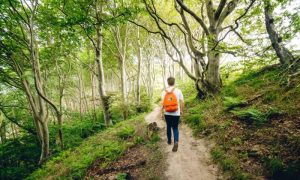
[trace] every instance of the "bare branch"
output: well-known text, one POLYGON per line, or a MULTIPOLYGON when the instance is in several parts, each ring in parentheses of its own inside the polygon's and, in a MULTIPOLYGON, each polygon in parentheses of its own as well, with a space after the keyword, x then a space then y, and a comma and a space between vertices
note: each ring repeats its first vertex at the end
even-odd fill
POLYGON ((209 20, 210 28, 212 27, 215 28, 216 20, 214 18, 214 11, 215 13, 213 2, 212 0, 205 0, 205 1, 207 16, 209 20))
POLYGON ((217 26, 221 26, 223 22, 226 18, 227 17, 233 12, 236 7, 238 2, 240 1, 238 0, 233 0, 229 2, 222 12, 219 17, 217 26))
POLYGON ((219 40, 218 41, 215 45, 211 50, 215 50, 215 49, 219 44, 222 40, 223 41, 230 32, 235 32, 242 41, 245 42, 241 35, 235 31, 239 28, 239 24, 238 21, 244 17, 249 11, 251 7, 252 7, 256 0, 251 0, 250 4, 248 5, 243 14, 236 19, 235 19, 234 23, 235 21, 235 27, 231 26, 228 26, 222 29, 229 28, 231 29, 219 40))
POLYGON ((206 34, 209 35, 209 33, 208 29, 205 24, 204 21, 191 10, 186 6, 183 4, 182 0, 176 0, 176 2, 180 5, 182 9, 191 15, 201 26, 206 34))
POLYGON ((29 26, 29 20, 25 20, 25 19, 14 6, 11 0, 9 0, 10 7, 12 8, 13 12, 17 14, 19 18, 21 18, 24 22, 25 24, 29 26))
POLYGON ((188 47, 190 47, 192 51, 196 56, 200 56, 202 57, 205 55, 198 50, 196 48, 193 43, 192 37, 192 33, 189 26, 183 11, 182 8, 178 9, 176 8, 177 11, 180 15, 184 24, 185 25, 183 25, 187 32, 188 39, 187 43, 188 41, 188 47))
POLYGON ((155 34, 159 34, 160 36, 161 32, 157 31, 154 31, 150 30, 144 26, 135 22, 136 21, 128 20, 130 22, 134 24, 139 27, 140 27, 145 30, 149 33, 155 34))
POLYGON ((219 19, 220 15, 226 4, 227 0, 221 0, 217 9, 214 15, 214 19, 217 20, 219 19))
MULTIPOLYGON (((167 43, 165 39, 165 38, 162 37, 165 47, 165 49, 168 55, 173 61, 178 63, 183 69, 188 76, 193 80, 196 81, 197 79, 193 74, 189 72, 189 71, 184 64, 182 58, 180 54, 179 53, 179 58, 181 59, 177 60, 173 57, 173 56, 168 50, 167 43)), ((176 50, 177 51, 178 51, 177 47, 176 50)))

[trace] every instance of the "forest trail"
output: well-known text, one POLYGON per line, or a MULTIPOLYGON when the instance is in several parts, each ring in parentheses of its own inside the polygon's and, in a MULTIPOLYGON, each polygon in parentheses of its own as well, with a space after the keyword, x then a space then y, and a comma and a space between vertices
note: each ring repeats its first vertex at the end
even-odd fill
POLYGON ((191 132, 190 128, 185 125, 181 123, 179 130, 179 147, 177 152, 172 152, 172 145, 167 145, 165 123, 164 121, 160 119, 160 108, 156 107, 151 113, 147 115, 145 119, 147 123, 157 122, 158 127, 162 129, 161 134, 163 148, 166 155, 166 159, 167 169, 165 173, 167 179, 174 180, 210 180, 219 179, 217 165, 213 164, 210 159, 210 154, 209 150, 211 145, 210 143, 203 139, 194 139, 191 132))

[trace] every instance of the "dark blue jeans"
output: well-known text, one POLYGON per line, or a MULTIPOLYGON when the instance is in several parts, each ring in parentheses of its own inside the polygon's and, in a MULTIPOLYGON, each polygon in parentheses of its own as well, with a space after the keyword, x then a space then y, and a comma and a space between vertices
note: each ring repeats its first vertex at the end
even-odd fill
POLYGON ((172 138, 171 129, 172 127, 174 139, 174 142, 178 142, 179 140, 179 131, 178 126, 180 118, 180 116, 177 116, 165 115, 165 118, 167 126, 167 134, 168 142, 171 142, 171 136, 172 138))

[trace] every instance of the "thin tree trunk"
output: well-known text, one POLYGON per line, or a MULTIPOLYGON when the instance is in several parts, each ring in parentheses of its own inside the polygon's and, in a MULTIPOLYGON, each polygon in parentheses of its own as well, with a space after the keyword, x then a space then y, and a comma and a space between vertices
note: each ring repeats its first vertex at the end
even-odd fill
POLYGON ((16 137, 15 131, 14 130, 13 123, 10 123, 11 132, 13 137, 14 140, 16 137))
POLYGON ((152 62, 149 58, 148 56, 147 61, 147 66, 146 64, 147 70, 147 79, 148 83, 147 84, 148 94, 150 101, 152 101, 153 93, 153 81, 152 77, 153 79, 153 74, 151 74, 152 70, 151 63, 152 62))
POLYGON ((59 109, 60 113, 57 115, 58 127, 58 132, 60 143, 61 149, 65 148, 64 147, 63 135, 62 128, 63 119, 62 106, 63 94, 64 90, 63 87, 60 91, 59 101, 59 105, 60 111, 59 109))
POLYGON ((179 67, 178 71, 179 69, 179 72, 181 81, 185 80, 184 79, 183 73, 183 69, 179 67))
POLYGON ((42 130, 42 136, 40 139, 42 143, 42 150, 39 163, 40 165, 49 155, 49 140, 48 119, 48 111, 46 103, 50 105, 55 111, 57 115, 57 119, 60 114, 60 113, 56 106, 49 100, 45 94, 43 85, 43 81, 40 69, 40 65, 38 53, 39 53, 39 48, 36 39, 36 35, 34 27, 34 20, 36 13, 35 15, 38 5, 38 1, 36 0, 32 2, 32 10, 29 19, 29 45, 30 57, 32 65, 32 71, 34 79, 34 84, 37 95, 37 104, 32 104, 32 110, 33 110, 35 114, 35 118, 40 124, 40 128, 37 130, 42 130), (34 110, 34 109, 38 108, 38 112, 34 110))
POLYGON ((38 106, 38 112, 35 113, 35 118, 38 122, 39 126, 37 130, 42 131, 38 134, 40 134, 41 146, 42 146, 41 150, 41 154, 39 162, 40 165, 49 155, 49 137, 48 124, 47 126, 48 120, 48 114, 45 97, 40 69, 40 65, 38 53, 38 45, 36 39, 36 35, 34 29, 34 19, 38 4, 36 0, 33 3, 33 8, 32 13, 29 20, 29 47, 32 66, 32 73, 33 71, 35 89, 37 93, 37 105, 33 105, 31 109, 36 109, 38 106))
POLYGON ((64 86, 62 84, 63 79, 65 79, 64 75, 61 75, 61 73, 59 69, 57 59, 56 61, 56 70, 58 74, 58 80, 59 96, 59 111, 60 113, 56 115, 58 123, 58 130, 59 144, 62 150, 63 149, 64 149, 63 135, 62 128, 63 118, 62 120, 63 113, 62 104, 64 92, 64 86))
POLYGON ((62 118, 62 114, 59 114, 58 118, 57 116, 58 124, 58 128, 59 126, 58 133, 60 144, 61 149, 64 149, 63 133, 62 130, 62 120, 63 122, 62 118))
POLYGON ((118 26, 112 29, 113 34, 114 32, 114 37, 117 50, 118 53, 117 54, 119 64, 119 68, 121 76, 121 87, 122 93, 123 107, 124 105, 123 112, 123 118, 126 119, 127 119, 128 115, 128 99, 127 94, 128 88, 126 70, 126 57, 127 39, 127 34, 128 26, 129 25, 125 24, 125 34, 123 38, 122 39, 121 33, 120 26, 118 26))
POLYGON ((0 135, 1 141, 3 144, 6 140, 6 121, 5 123, 3 116, 2 118, 2 114, 0 114, 0 118, 2 119, 2 123, 0 125, 0 135))
POLYGON ((169 71, 169 77, 172 76, 173 76, 172 73, 171 69, 171 65, 170 64, 168 65, 169 71))
POLYGON ((45 161, 46 157, 47 159, 49 155, 49 136, 48 123, 46 122, 44 122, 40 120, 39 123, 40 121, 40 126, 42 130, 42 148, 40 160, 39 164, 40 164, 45 161))
POLYGON ((13 139, 16 139, 17 137, 15 128, 13 123, 10 123, 11 134, 12 134, 13 139))
POLYGON ((166 89, 166 65, 165 58, 163 58, 162 61, 162 70, 163 84, 164 89, 166 89))
POLYGON ((126 78, 127 80, 126 72, 125 59, 121 58, 120 57, 119 64, 120 62, 121 76, 121 84, 122 94, 124 110, 123 113, 123 118, 126 119, 127 119, 128 115, 128 108, 127 91, 127 83, 126 78))
POLYGON ((101 27, 97 27, 96 32, 97 30, 97 36, 95 52, 96 52, 96 61, 98 76, 98 82, 99 88, 98 88, 101 101, 103 109, 105 124, 108 126, 112 124, 112 122, 109 113, 109 100, 107 95, 106 94, 104 86, 105 82, 104 77, 104 73, 102 61, 102 46, 103 40, 102 35, 102 31, 101 27))
POLYGON ((141 72, 142 56, 142 50, 140 38, 140 30, 138 26, 137 35, 137 40, 138 56, 138 67, 137 76, 136 93, 136 101, 137 107, 139 107, 141 102, 141 97, 140 93, 141 89, 140 90, 141 86, 141 72))
POLYGON ((195 62, 193 58, 191 58, 191 68, 190 66, 191 70, 190 69, 191 73, 191 74, 195 75, 194 70, 194 64, 195 62))
POLYGON ((83 103, 84 107, 84 111, 85 113, 89 112, 88 109, 89 109, 88 104, 88 103, 86 95, 85 87, 83 78, 82 69, 80 69, 80 75, 79 73, 80 77, 80 78, 82 93, 83 103))
POLYGON ((176 76, 175 71, 175 63, 172 63, 172 76, 175 77, 176 76))
POLYGON ((83 110, 82 105, 83 107, 82 102, 82 84, 81 79, 79 73, 78 75, 78 81, 79 79, 78 83, 79 97, 79 103, 80 117, 81 121, 83 118, 83 110))
POLYGON ((271 10, 270 2, 265 2, 266 4, 264 8, 265 18, 265 23, 268 35, 272 44, 273 49, 275 50, 276 54, 279 59, 280 63, 284 65, 288 65, 292 63, 294 60, 294 58, 290 51, 286 48, 284 46, 282 42, 282 39, 277 32, 275 27, 274 20, 271 10))
MULTIPOLYGON (((95 87, 96 87, 94 79, 94 68, 92 65, 93 69, 90 73, 91 84, 92 92, 92 99, 93 113, 93 117, 95 123, 97 120, 96 106, 95 101, 96 100, 95 95, 95 87)), ((90 46, 89 48, 88 46, 87 51, 88 60, 90 60, 90 46)))
POLYGON ((91 71, 91 76, 90 74, 91 78, 92 90, 92 98, 93 112, 94 121, 97 121, 96 107, 95 100, 96 100, 95 95, 95 84, 94 79, 94 75, 91 71))
MULTIPOLYGON (((14 139, 16 138, 16 133, 14 125, 14 123, 10 123, 11 127, 11 131, 14 139)), ((16 110, 12 109, 13 117, 15 117, 15 111, 16 110)))

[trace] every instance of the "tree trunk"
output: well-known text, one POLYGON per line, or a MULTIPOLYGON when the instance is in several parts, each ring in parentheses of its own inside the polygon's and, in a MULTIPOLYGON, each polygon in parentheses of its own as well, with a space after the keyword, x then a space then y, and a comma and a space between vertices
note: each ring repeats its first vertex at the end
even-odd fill
POLYGON ((191 60, 190 70, 191 74, 195 75, 195 72, 194 69, 195 71, 194 67, 195 61, 192 57, 191 60))
POLYGON ((205 85, 208 92, 213 93, 213 94, 219 92, 220 89, 222 85, 221 81, 220 72, 220 54, 214 50, 213 49, 218 40, 218 34, 217 30, 211 27, 210 29, 211 35, 211 36, 212 37, 208 38, 208 60, 207 69, 205 77, 206 82, 208 82, 205 85))
POLYGON ((197 55, 195 60, 194 58, 193 64, 192 62, 194 70, 194 74, 196 78, 200 78, 201 79, 203 75, 203 69, 200 62, 202 60, 199 60, 203 57, 197 57, 197 55))
POLYGON ((94 121, 98 120, 97 119, 96 108, 95 100, 96 102, 95 93, 95 85, 96 87, 94 80, 94 75, 91 71, 91 76, 90 74, 91 78, 92 92, 92 98, 93 112, 94 121))
POLYGON ((173 66, 170 64, 168 66, 169 72, 169 76, 167 77, 169 77, 173 76, 171 68, 172 69, 171 67, 173 66))
POLYGON ((141 71, 142 55, 142 49, 140 39, 140 31, 138 27, 137 34, 137 40, 138 56, 138 66, 137 77, 136 98, 136 103, 138 108, 139 108, 141 101, 140 103, 141 99, 140 94, 141 78, 141 71))
POLYGON ((153 72, 154 74, 154 71, 152 71, 151 62, 152 62, 149 58, 148 56, 147 61, 146 67, 147 69, 147 88, 148 94, 150 101, 152 101, 153 93, 153 74, 150 74, 153 72))
POLYGON ((172 76, 175 77, 176 76, 175 71, 175 63, 172 63, 172 76))
POLYGON ((82 121, 83 117, 83 107, 82 98, 83 100, 82 95, 82 84, 81 79, 80 72, 78 72, 78 83, 79 97, 79 106, 80 118, 82 121))
POLYGON ((208 83, 208 90, 214 93, 218 92, 220 90, 221 86, 221 81, 219 69, 219 63, 220 59, 219 58, 219 54, 217 53, 209 53, 208 57, 209 61, 207 71, 206 80, 208 83))
POLYGON ((84 103, 84 112, 87 113, 88 112, 89 113, 88 109, 89 111, 89 104, 87 99, 85 87, 83 79, 82 70, 80 73, 81 78, 80 76, 81 80, 82 86, 83 99, 84 101, 83 105, 84 103))
POLYGON ((11 132, 12 134, 14 140, 16 137, 14 125, 13 123, 10 123, 11 132))
POLYGON ((57 114, 56 115, 58 123, 58 134, 59 144, 62 150, 64 147, 63 137, 62 126, 62 119, 63 113, 62 104, 64 93, 64 88, 63 84, 62 84, 65 79, 65 76, 61 74, 61 71, 59 69, 58 63, 56 59, 56 69, 58 76, 58 80, 59 96, 59 113, 57 114))
MULTIPOLYGON (((34 79, 34 85, 37 95, 37 101, 30 104, 33 112, 34 112, 35 119, 40 125, 37 130, 41 131, 41 133, 37 133, 41 136, 40 138, 42 145, 42 150, 39 163, 40 165, 49 155, 49 141, 48 118, 48 111, 46 103, 50 105, 55 111, 57 115, 57 118, 61 114, 55 105, 49 100, 45 94, 43 84, 43 80, 40 68, 39 55, 39 49, 38 44, 36 39, 36 35, 34 22, 36 13, 38 6, 38 1, 32 1, 32 10, 29 19, 29 32, 28 36, 29 42, 29 48, 32 72, 34 79)), ((28 83, 24 83, 27 85, 27 91, 28 91, 27 95, 32 96, 32 94, 29 89, 28 83)), ((32 97, 29 97, 31 102, 32 97)), ((27 82, 26 80, 23 82, 27 82)))
POLYGON ((161 60, 163 61, 162 64, 162 70, 163 82, 163 86, 165 90, 166 88, 166 64, 165 59, 161 60))
POLYGON ((108 126, 112 124, 112 123, 109 112, 109 99, 107 95, 106 94, 104 86, 105 82, 104 77, 104 73, 102 59, 102 46, 103 44, 102 31, 101 27, 97 27, 96 31, 97 31, 96 47, 95 49, 96 57, 96 61, 98 76, 98 84, 99 88, 98 89, 102 105, 103 109, 104 116, 104 120, 107 127, 108 126))
POLYGON ((63 111, 62 106, 63 94, 64 90, 63 87, 60 91, 59 104, 60 110, 60 112, 61 113, 57 114, 58 126, 59 127, 58 130, 59 137, 61 148, 62 150, 64 147, 63 134, 62 130, 63 116, 62 109, 63 111))
POLYGON ((117 50, 117 55, 121 77, 121 85, 123 105, 123 118, 126 119, 127 119, 128 115, 128 106, 127 91, 128 89, 127 84, 126 65, 126 57, 127 39, 127 32, 128 26, 129 25, 125 24, 124 31, 125 34, 123 38, 122 39, 121 30, 121 26, 118 26, 112 29, 113 34, 114 32, 114 37, 117 50))
POLYGON ((2 123, 0 125, 0 138, 2 143, 4 143, 6 140, 6 121, 5 123, 4 119, 0 113, 0 118, 2 119, 2 123))
POLYGON ((274 19, 271 10, 270 2, 265 2, 266 4, 264 8, 265 18, 265 23, 268 35, 272 44, 273 49, 275 50, 276 54, 279 59, 280 63, 284 65, 288 65, 292 63, 294 60, 294 58, 290 51, 286 48, 284 46, 282 42, 282 39, 277 32, 274 23, 274 19))
MULTIPOLYGON (((93 69, 90 73, 91 86, 92 90, 92 98, 93 114, 93 118, 95 123, 97 120, 96 105, 95 99, 96 101, 95 94, 95 89, 96 85, 95 84, 94 77, 95 77, 93 72, 94 72, 93 62, 91 65, 93 68, 91 69, 93 69)), ((87 51, 87 55, 89 61, 90 59, 90 47, 88 46, 87 51)))
POLYGON ((46 103, 44 90, 42 81, 43 81, 40 70, 40 65, 38 53, 38 46, 35 35, 34 26, 33 20, 35 15, 35 11, 37 7, 37 6, 38 5, 34 6, 34 10, 30 18, 30 32, 29 37, 30 41, 30 51, 32 71, 34 79, 35 91, 36 89, 37 94, 36 99, 37 97, 37 104, 33 104, 32 109, 38 109, 38 112, 35 112, 35 119, 39 122, 39 126, 37 130, 42 132, 39 133, 41 142, 41 154, 39 162, 39 164, 43 163, 45 159, 49 156, 49 137, 48 124, 47 126, 48 120, 48 113, 46 103))
POLYGON ((60 113, 57 118, 58 124, 58 132, 59 142, 61 149, 64 149, 63 133, 62 130, 62 120, 63 122, 62 117, 62 113, 60 113))
POLYGON ((121 82, 122 96, 124 109, 123 114, 123 118, 126 119, 127 119, 128 115, 128 106, 127 93, 127 89, 126 72, 125 59, 122 57, 120 57, 119 62, 121 73, 121 82))
POLYGON ((38 121, 40 122, 40 126, 42 130, 42 135, 41 140, 42 138, 41 144, 42 148, 41 153, 39 164, 42 164, 49 156, 49 136, 48 123, 46 122, 41 121, 43 120, 38 121))

